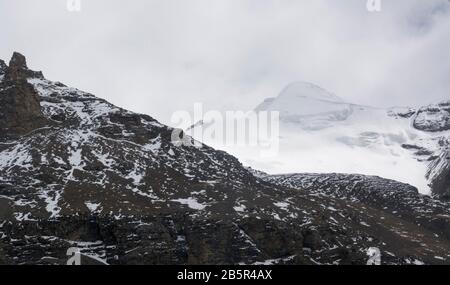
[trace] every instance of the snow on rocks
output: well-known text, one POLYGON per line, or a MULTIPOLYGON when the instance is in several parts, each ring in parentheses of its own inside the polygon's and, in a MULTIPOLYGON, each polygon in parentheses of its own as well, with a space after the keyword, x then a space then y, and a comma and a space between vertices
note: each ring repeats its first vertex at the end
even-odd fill
POLYGON ((205 209, 208 205, 202 204, 197 201, 197 199, 191 197, 184 199, 175 199, 170 201, 175 202, 185 205, 186 205, 191 209, 200 211, 205 209))
POLYGON ((415 118, 413 122, 414 127, 420 130, 431 132, 439 132, 446 131, 450 130, 450 101, 446 101, 441 103, 423 107, 419 109, 415 118))

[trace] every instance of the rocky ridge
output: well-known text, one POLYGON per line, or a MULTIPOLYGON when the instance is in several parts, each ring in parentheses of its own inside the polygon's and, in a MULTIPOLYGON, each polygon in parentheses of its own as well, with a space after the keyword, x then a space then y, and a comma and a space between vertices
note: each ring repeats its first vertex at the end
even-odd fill
POLYGON ((39 96, 34 89, 32 85, 27 82, 27 78, 31 76, 38 78, 42 78, 42 74, 35 72, 29 70, 26 65, 26 61, 24 57, 18 53, 14 53, 8 68, 4 62, 0 62, 1 78, 0 88, 2 95, 0 98, 0 130, 4 136, 15 137, 26 134, 34 129, 46 125, 47 121, 41 110, 39 96))
POLYGON ((0 83, 0 201, 0 264, 66 264, 68 248, 77 247, 83 254, 83 264, 367 264, 369 251, 375 248, 380 250, 382 264, 444 264, 449 262, 450 244, 448 233, 449 215, 448 204, 419 194, 413 187, 385 179, 362 176, 328 175, 306 175, 300 179, 286 180, 282 177, 270 177, 261 172, 256 176, 232 156, 204 145, 200 148, 171 143, 172 129, 161 124, 149 116, 129 112, 92 95, 44 78, 41 73, 28 69, 23 56, 15 53, 9 65, 1 64, 0 83))

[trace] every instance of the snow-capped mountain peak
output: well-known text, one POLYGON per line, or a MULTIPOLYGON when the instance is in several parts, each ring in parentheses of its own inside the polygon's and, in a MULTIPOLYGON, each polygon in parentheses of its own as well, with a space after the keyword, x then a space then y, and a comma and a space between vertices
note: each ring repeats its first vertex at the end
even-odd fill
MULTIPOLYGON (((279 151, 275 158, 267 159, 259 156, 256 147, 224 147, 213 142, 207 142, 217 148, 222 148, 236 156, 248 166, 273 174, 284 173, 353 173, 368 175, 374 175, 407 183, 418 188, 421 193, 428 194, 433 193, 440 196, 449 195, 447 186, 439 182, 447 178, 440 174, 450 172, 445 153, 448 149, 450 132, 450 101, 418 108, 403 107, 381 108, 353 104, 314 84, 303 82, 294 82, 283 89, 279 96, 267 99, 255 108, 256 112, 269 111, 279 112, 280 120, 280 129, 279 151), (440 162, 435 161, 441 157, 440 162)), ((194 127, 206 127, 202 121, 194 127)))
POLYGON ((262 111, 275 110, 292 114, 307 115, 312 114, 316 111, 321 112, 325 111, 323 107, 327 104, 333 105, 334 104, 345 104, 343 99, 314 84, 303 82, 295 82, 290 84, 280 93, 278 97, 267 99, 255 109, 258 111, 262 111), (309 108, 312 104, 316 104, 317 108, 311 110, 309 108))
POLYGON ((289 84, 277 97, 266 100, 255 109, 259 111, 278 111, 280 115, 280 151, 277 159, 270 162, 245 156, 247 152, 243 151, 235 154, 251 166, 273 173, 300 172, 324 172, 359 173, 369 175, 377 175, 411 184, 419 188, 422 193, 429 193, 431 178, 427 180, 426 173, 432 172, 433 162, 447 149, 450 125, 450 103, 445 102, 416 109, 407 107, 386 109, 353 104, 316 85, 303 82, 289 84))
POLYGON ((281 93, 279 97, 284 99, 303 98, 324 101, 339 103, 344 103, 343 99, 317 85, 308 82, 298 81, 299 82, 294 82, 288 85, 281 93))
POLYGON ((353 111, 352 105, 347 103, 341 98, 316 85, 305 82, 296 82, 289 85, 282 91, 278 97, 267 99, 255 109, 258 111, 278 111, 280 114, 280 120, 285 123, 290 123, 301 127, 305 129, 322 129, 332 126, 333 122, 345 120, 353 111))

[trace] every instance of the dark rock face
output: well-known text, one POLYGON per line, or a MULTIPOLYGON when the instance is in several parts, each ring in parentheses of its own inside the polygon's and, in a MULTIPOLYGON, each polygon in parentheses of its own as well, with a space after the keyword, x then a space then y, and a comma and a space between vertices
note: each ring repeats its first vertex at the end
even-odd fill
POLYGON ((14 52, 12 57, 9 63, 9 67, 6 69, 5 76, 5 80, 16 81, 22 80, 26 80, 28 78, 43 78, 43 76, 42 72, 38 72, 28 69, 25 56, 19 53, 15 52, 14 52))
POLYGON ((448 151, 443 153, 440 157, 431 163, 429 167, 429 173, 428 173, 431 183, 431 187, 433 190, 433 194, 442 199, 446 200, 450 200, 450 151, 448 151))
POLYGON ((0 85, 4 88, 1 92, 0 97, 0 130, 2 136, 13 137, 19 135, 25 134, 35 129, 45 125, 46 120, 41 111, 38 97, 34 89, 30 84, 24 82, 21 84, 16 84, 13 86, 9 86, 5 84, 0 85))
POLYGON ((46 124, 46 119, 41 111, 40 100, 38 95, 33 86, 26 81, 27 77, 36 73, 27 69, 25 59, 22 55, 15 53, 10 63, 9 67, 5 66, 1 68, 5 71, 4 78, 0 83, 0 136, 5 138, 16 137, 27 133, 46 124))
POLYGON ((3 77, 6 72, 7 66, 3 60, 0 60, 0 79, 2 75, 3 77))
POLYGON ((417 129, 424 131, 431 132, 437 132, 450 130, 450 101, 446 102, 442 102, 442 103, 421 108, 417 113, 416 117, 414 119, 413 126, 417 129))
POLYGON ((74 246, 82 252, 82 264, 102 263, 115 264, 367 264, 367 249, 377 247, 382 252, 382 264, 449 263, 450 246, 448 226, 449 205, 418 194, 416 188, 393 181, 366 176, 318 175, 271 176, 260 172, 255 176, 234 157, 206 146, 201 148, 174 144, 171 140, 172 129, 147 116, 126 111, 92 95, 43 78, 40 73, 28 71, 24 58, 16 54, 1 83, 0 98, 3 115, 0 142, 0 263, 15 264, 66 264, 68 257, 67 250, 74 246), (45 120, 40 124, 34 125, 42 116, 45 120), (4 133, 16 135, 5 137, 4 133))

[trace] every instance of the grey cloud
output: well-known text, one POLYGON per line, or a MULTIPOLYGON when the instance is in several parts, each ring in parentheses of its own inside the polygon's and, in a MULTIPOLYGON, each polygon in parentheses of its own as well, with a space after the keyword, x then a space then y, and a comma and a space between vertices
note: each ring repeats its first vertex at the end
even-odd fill
POLYGON ((185 0, 135 0, 126 2, 117 0, 83 0, 83 10, 79 13, 70 13, 65 10, 65 0, 0 0, 1 41, 0 58, 8 58, 14 49, 26 54, 32 67, 44 70, 46 76, 94 93, 124 107, 149 114, 168 123, 172 111, 180 109, 192 109, 194 102, 204 102, 207 107, 221 110, 253 108, 265 98, 275 96, 288 82, 300 80, 313 82, 352 102, 379 106, 400 105, 420 105, 448 98, 450 89, 449 72, 450 29, 449 4, 447 0, 409 0, 383 1, 383 11, 379 13, 367 13, 365 0, 334 1, 330 0, 185 0))

